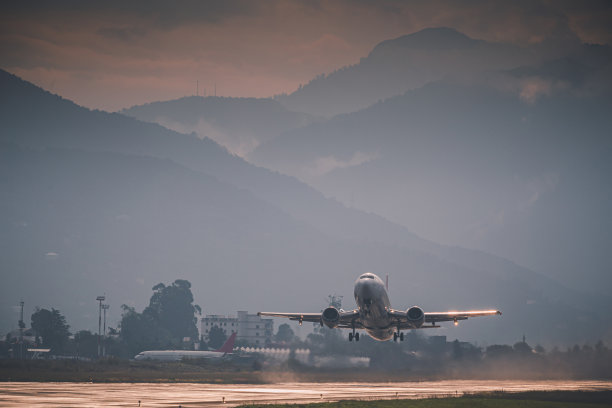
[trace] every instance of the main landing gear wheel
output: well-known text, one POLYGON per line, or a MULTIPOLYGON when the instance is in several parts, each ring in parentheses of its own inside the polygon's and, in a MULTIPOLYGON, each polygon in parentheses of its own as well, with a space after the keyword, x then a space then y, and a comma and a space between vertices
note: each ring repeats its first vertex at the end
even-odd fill
POLYGON ((359 342, 357 341, 359 341, 359 336, 360 338, 359 333, 357 333, 353 336, 355 337, 355 341, 359 342))
POLYGON ((349 333, 349 341, 350 343, 353 339, 353 333, 349 333))
POLYGON ((394 332, 393 337, 394 342, 397 342, 398 336, 397 332, 394 332))
POLYGON ((399 336, 400 340, 400 341, 404 341, 404 335, 402 331, 399 336))

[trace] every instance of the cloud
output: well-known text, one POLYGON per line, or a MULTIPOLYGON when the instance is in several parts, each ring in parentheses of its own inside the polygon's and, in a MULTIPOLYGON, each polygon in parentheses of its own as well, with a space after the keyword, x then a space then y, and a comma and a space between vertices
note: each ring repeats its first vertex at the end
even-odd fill
POLYGON ((129 41, 136 37, 143 36, 147 33, 144 29, 136 27, 122 27, 118 28, 112 27, 102 27, 97 30, 96 33, 104 37, 112 39, 117 39, 123 41, 129 41))
POLYGON ((521 81, 521 86, 519 96, 523 101, 530 103, 534 103, 539 96, 544 95, 550 95, 552 88, 552 81, 543 79, 536 77, 521 81))
POLYGON ((231 153, 244 158, 256 148, 261 143, 254 135, 244 132, 228 133, 211 123, 203 119, 199 119, 195 125, 186 125, 165 117, 158 117, 153 121, 169 129, 182 133, 190 133, 195 132, 199 138, 208 138, 213 140, 227 149, 231 153))
POLYGON ((334 170, 346 168, 360 165, 376 159, 380 156, 377 154, 370 154, 359 152, 354 153, 350 159, 346 160, 342 160, 332 155, 322 157, 315 159, 314 163, 306 168, 306 172, 308 175, 318 177, 326 174, 334 170))
POLYGON ((210 0, 206 1, 192 0, 178 0, 171 2, 160 0, 136 0, 127 2, 120 0, 109 0, 101 2, 87 2, 76 0, 58 0, 51 2, 30 1, 16 2, 9 2, 3 5, 4 10, 7 14, 38 19, 45 18, 58 19, 62 16, 70 17, 85 16, 99 16, 100 18, 121 17, 129 19, 140 18, 145 18, 151 21, 153 27, 165 29, 172 29, 185 24, 219 23, 234 16, 245 15, 257 15, 259 10, 266 9, 262 5, 255 2, 244 0, 210 0))
POLYGON ((279 1, 254 2, 244 0, 163 2, 159 1, 124 1, 90 2, 61 0, 52 2, 5 2, 0 8, 0 66, 33 82, 44 86, 55 82, 55 91, 88 107, 116 110, 134 104, 191 94, 196 80, 210 89, 217 82, 219 95, 265 97, 294 90, 314 77, 357 62, 379 42, 433 26, 452 27, 474 38, 520 44, 555 41, 562 45, 578 37, 585 42, 611 43, 609 24, 612 8, 604 2, 580 3, 536 0, 511 2, 470 1, 459 3, 448 0, 421 2, 383 0, 379 2, 359 1, 279 1))

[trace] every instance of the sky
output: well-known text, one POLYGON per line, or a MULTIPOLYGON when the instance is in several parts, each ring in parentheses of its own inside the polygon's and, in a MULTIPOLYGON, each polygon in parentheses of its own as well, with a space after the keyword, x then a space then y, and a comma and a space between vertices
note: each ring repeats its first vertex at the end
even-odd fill
POLYGON ((317 75, 359 62, 379 42, 430 27, 452 27, 474 38, 525 45, 545 41, 566 42, 572 40, 601 44, 612 44, 612 3, 605 1, 425 1, 282 1, 278 0, 262 1, 117 1, 91 2, 58 0, 51 2, 3 2, 0 8, 0 67, 23 78, 86 107, 114 111, 137 104, 200 94, 239 97, 268 97, 282 93, 290 93, 317 75))

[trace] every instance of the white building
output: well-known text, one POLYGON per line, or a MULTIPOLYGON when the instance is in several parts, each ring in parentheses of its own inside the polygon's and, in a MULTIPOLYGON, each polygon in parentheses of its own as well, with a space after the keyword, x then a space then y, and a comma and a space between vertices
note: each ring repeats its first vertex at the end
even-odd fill
POLYGON ((238 311, 236 316, 212 315, 207 315, 201 319, 201 323, 200 332, 206 342, 208 339, 208 335, 210 330, 213 326, 217 326, 224 330, 228 336, 233 332, 237 332, 236 341, 242 343, 255 346, 263 346, 268 345, 272 342, 273 330, 273 319, 264 319, 255 314, 250 314, 246 311, 238 311))

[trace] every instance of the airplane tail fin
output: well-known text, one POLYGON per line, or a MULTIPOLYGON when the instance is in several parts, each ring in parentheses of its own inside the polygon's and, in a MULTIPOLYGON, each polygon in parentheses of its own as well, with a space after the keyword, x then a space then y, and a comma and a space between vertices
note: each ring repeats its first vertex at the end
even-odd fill
POLYGON ((233 352, 234 344, 237 334, 236 332, 233 332, 223 345, 222 347, 217 350, 214 351, 218 352, 227 353, 231 353, 233 352))

